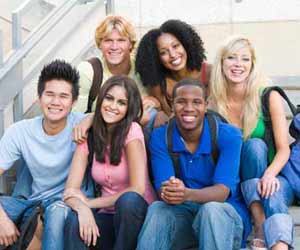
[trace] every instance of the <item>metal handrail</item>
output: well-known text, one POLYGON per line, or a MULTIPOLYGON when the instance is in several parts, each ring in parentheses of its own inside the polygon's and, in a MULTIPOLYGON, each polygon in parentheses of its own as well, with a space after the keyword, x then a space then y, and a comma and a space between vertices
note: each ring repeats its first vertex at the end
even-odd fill
POLYGON ((3 43, 3 33, 1 29, 0 31, 0 69, 3 65, 4 59, 4 53, 3 46, 4 48, 3 43))
MULTIPOLYGON (((47 34, 64 15, 77 4, 78 0, 68 0, 57 7, 55 12, 53 12, 49 15, 41 22, 39 26, 34 29, 31 34, 26 40, 23 45, 21 49, 16 50, 7 60, 4 66, 0 70, 0 79, 17 63, 28 54, 35 45, 42 39, 45 34, 47 34)), ((19 13, 15 11, 16 15, 20 15, 20 11, 23 11, 18 8, 19 13)), ((19 26, 22 23, 18 23, 19 26)), ((14 43, 19 43, 18 41, 14 43)))

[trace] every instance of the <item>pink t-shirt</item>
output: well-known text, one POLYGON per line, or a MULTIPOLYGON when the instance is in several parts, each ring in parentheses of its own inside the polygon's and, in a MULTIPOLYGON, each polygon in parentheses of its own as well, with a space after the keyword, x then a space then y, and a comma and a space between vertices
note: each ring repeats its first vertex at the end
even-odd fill
MULTIPOLYGON (((134 140, 141 140, 143 147, 143 162, 140 163, 140 167, 146 168, 146 184, 144 197, 148 204, 151 204, 156 198, 154 190, 150 182, 148 174, 147 159, 146 151, 144 141, 144 136, 141 128, 139 124, 135 122, 133 122, 130 128, 127 136, 125 140, 125 144, 122 151, 121 161, 120 161, 119 165, 111 165, 108 154, 105 155, 105 163, 101 163, 96 160, 94 155, 94 160, 92 166, 92 176, 95 182, 101 185, 102 196, 105 197, 113 195, 129 187, 129 171, 127 159, 125 151, 125 146, 130 142, 134 140)), ((79 149, 86 153, 88 156, 88 149, 87 142, 79 145, 79 149)), ((114 207, 100 210, 106 212, 114 212, 114 207)))

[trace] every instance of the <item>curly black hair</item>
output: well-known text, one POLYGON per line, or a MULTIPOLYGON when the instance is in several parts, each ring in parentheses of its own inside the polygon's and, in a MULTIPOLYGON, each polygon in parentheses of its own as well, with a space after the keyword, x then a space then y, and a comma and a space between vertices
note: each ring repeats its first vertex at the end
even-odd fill
POLYGON ((38 80, 38 89, 37 87, 38 96, 41 97, 43 92, 45 88, 46 82, 56 79, 57 80, 63 80, 71 84, 72 88, 72 99, 75 100, 78 98, 79 92, 79 73, 75 67, 72 67, 72 65, 63 60, 56 59, 43 67, 38 80))
POLYGON ((176 37, 180 42, 183 46, 187 54, 187 63, 186 67, 190 70, 201 70, 202 63, 206 58, 205 54, 205 50, 203 46, 203 42, 197 33, 192 26, 182 21, 178 20, 168 20, 162 24, 159 28, 148 31, 142 38, 140 42, 137 50, 135 66, 136 66, 136 71, 140 76, 142 81, 145 86, 152 86, 160 84, 165 90, 165 82, 166 76, 171 72, 163 66, 160 60, 159 53, 157 46, 157 40, 159 36, 163 33, 169 33, 176 37))

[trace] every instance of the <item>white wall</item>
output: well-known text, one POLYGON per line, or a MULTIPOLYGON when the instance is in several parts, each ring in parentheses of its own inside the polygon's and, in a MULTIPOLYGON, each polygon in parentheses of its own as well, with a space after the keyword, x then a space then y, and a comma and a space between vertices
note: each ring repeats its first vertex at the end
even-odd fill
POLYGON ((204 41, 207 52, 208 61, 212 62, 219 43, 229 35, 236 33, 243 34, 251 39, 256 46, 258 54, 261 59, 263 68, 271 76, 275 75, 288 76, 296 75, 300 77, 300 0, 151 0, 115 0, 115 12, 125 16, 137 26, 138 35, 141 36, 149 29, 158 26, 167 19, 175 18, 188 22, 194 26, 204 41))

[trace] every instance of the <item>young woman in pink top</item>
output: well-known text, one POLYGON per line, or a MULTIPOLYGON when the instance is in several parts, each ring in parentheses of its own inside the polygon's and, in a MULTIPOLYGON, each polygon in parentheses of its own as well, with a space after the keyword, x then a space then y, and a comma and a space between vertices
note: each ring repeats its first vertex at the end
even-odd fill
POLYGON ((86 142, 78 146, 74 155, 64 197, 66 203, 76 212, 71 212, 67 217, 65 229, 65 249, 79 250, 86 249, 122 249, 131 250, 135 249, 138 235, 146 214, 148 205, 154 201, 155 195, 148 177, 146 153, 142 129, 138 123, 142 115, 142 101, 137 87, 134 81, 124 75, 112 77, 104 84, 99 93, 93 124, 94 157, 91 171, 92 177, 99 186, 102 195, 96 198, 88 199, 79 191, 86 171, 89 150, 86 142))

